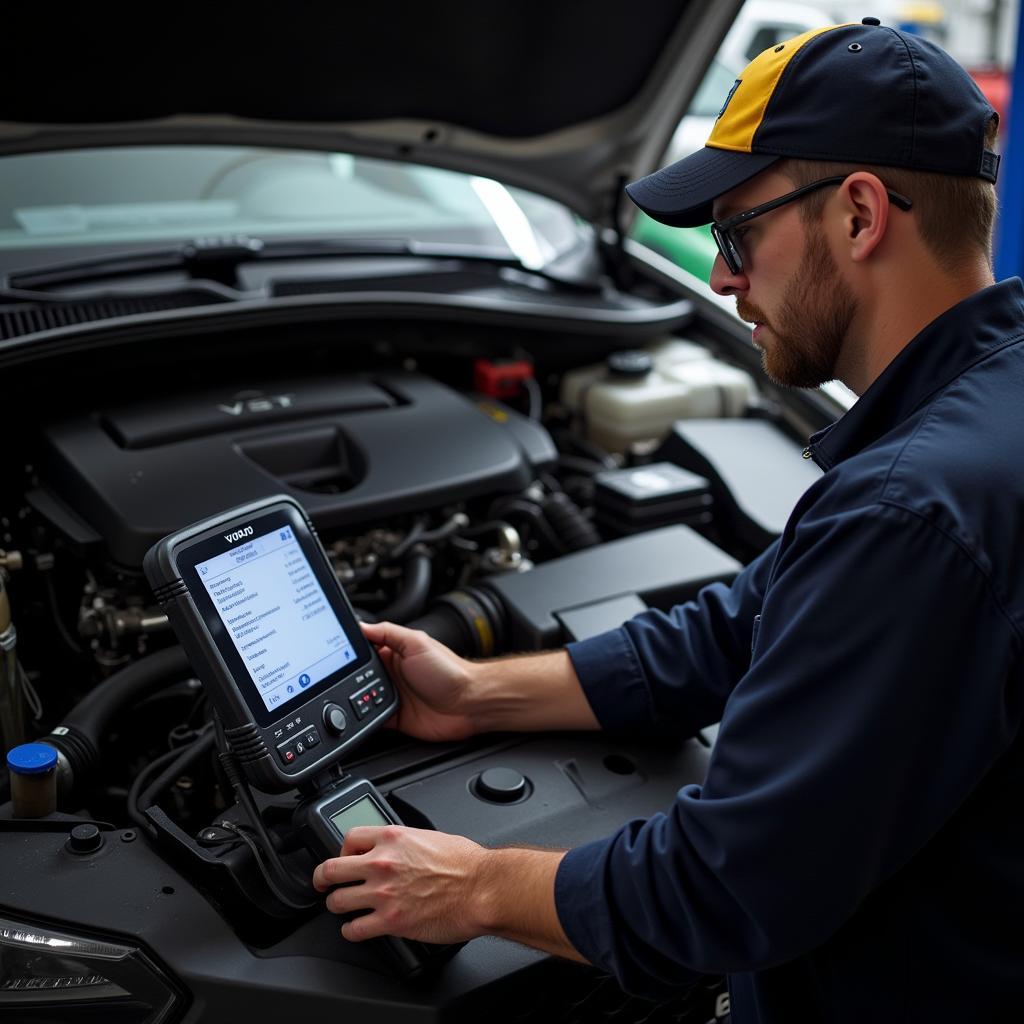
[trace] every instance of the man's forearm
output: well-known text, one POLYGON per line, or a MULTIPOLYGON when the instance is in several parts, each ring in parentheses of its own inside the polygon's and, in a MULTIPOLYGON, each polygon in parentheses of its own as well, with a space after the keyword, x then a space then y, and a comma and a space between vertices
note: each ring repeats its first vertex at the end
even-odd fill
POLYGON ((584 694, 570 658, 565 650, 528 655, 471 663, 466 712, 479 732, 494 731, 597 730, 600 726, 584 694))
POLYGON ((569 941, 558 918, 554 894, 555 877, 564 852, 556 851, 507 848, 484 851, 478 868, 477 911, 484 932, 534 947, 548 953, 586 963, 569 941))

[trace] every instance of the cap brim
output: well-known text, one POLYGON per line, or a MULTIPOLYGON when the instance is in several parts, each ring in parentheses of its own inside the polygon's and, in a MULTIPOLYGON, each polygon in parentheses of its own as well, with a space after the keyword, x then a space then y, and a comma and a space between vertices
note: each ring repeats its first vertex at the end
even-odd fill
POLYGON ((690 227, 710 223, 713 219, 712 204, 715 199, 745 182, 780 159, 778 155, 743 153, 706 147, 691 155, 626 186, 626 191, 632 201, 647 215, 659 222, 675 227, 690 227))

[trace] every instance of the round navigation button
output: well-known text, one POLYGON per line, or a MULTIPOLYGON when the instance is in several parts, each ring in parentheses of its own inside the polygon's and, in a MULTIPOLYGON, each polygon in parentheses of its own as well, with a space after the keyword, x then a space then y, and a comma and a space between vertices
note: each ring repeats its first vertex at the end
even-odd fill
POLYGON ((342 708, 335 704, 326 704, 323 710, 323 719, 325 727, 337 736, 344 732, 347 726, 347 720, 344 712, 342 708))
POLYGON ((478 776, 473 787, 475 794, 482 799, 495 803, 511 803, 522 799, 528 795, 528 781, 521 773, 513 769, 494 767, 486 770, 478 776))

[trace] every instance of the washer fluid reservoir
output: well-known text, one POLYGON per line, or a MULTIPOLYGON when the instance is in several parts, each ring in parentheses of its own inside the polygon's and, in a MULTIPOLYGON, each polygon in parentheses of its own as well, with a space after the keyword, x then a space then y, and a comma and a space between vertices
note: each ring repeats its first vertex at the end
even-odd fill
POLYGON ((752 377, 743 371, 714 359, 701 345, 681 340, 669 340, 646 348, 612 353, 604 364, 585 367, 567 373, 562 380, 561 401, 573 413, 586 437, 612 452, 624 452, 634 443, 660 440, 680 418, 742 417, 757 392, 752 377))

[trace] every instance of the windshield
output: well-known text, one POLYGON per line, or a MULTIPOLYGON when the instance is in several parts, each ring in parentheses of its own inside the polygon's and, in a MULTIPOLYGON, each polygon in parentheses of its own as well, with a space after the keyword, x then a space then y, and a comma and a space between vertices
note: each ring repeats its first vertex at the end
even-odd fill
POLYGON ((549 199, 481 177, 405 163, 335 153, 221 146, 163 146, 75 150, 15 156, 0 160, 0 249, 47 248, 176 240, 243 234, 256 237, 325 235, 449 244, 512 255, 531 268, 545 265, 590 236, 589 228, 566 208, 549 199))

